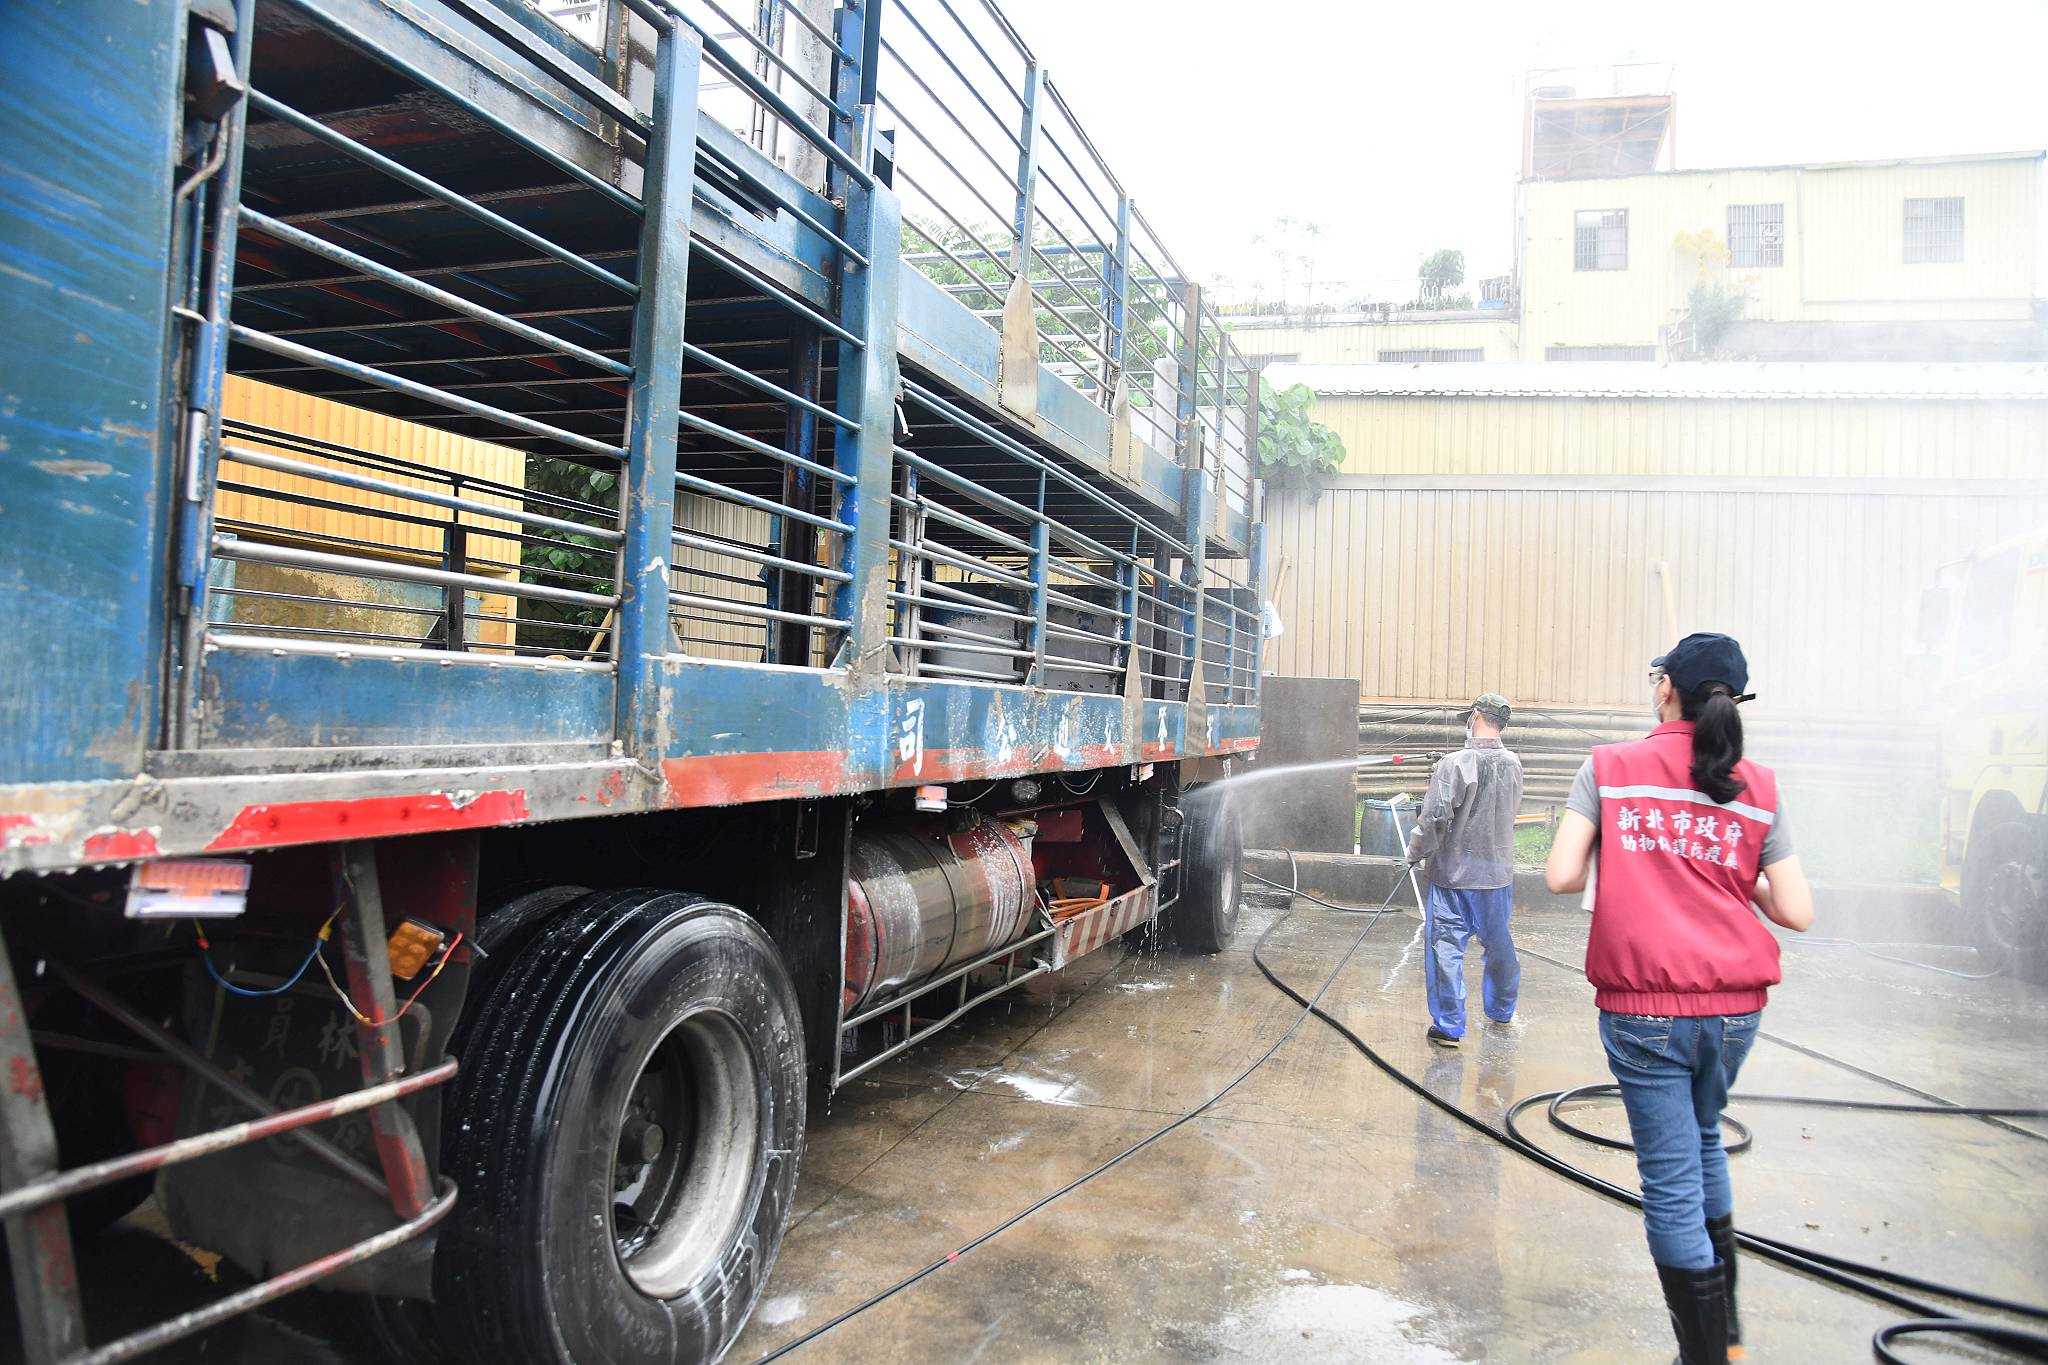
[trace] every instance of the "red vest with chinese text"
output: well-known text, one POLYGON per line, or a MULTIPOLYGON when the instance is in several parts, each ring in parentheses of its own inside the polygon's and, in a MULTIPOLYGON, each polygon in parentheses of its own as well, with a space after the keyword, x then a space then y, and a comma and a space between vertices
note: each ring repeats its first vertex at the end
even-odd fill
POLYGON ((1586 969, 1602 1011, 1667 1016, 1735 1015, 1763 1008, 1769 986, 1781 980, 1778 944, 1748 899, 1758 876, 1764 835, 1775 818, 1778 791, 1772 770, 1744 759, 1733 772, 1745 785, 1732 801, 1720 804, 1696 789, 1690 774, 1693 727, 1688 721, 1662 724, 1641 741, 1593 748, 1592 761, 1600 808, 1598 873, 1586 969))

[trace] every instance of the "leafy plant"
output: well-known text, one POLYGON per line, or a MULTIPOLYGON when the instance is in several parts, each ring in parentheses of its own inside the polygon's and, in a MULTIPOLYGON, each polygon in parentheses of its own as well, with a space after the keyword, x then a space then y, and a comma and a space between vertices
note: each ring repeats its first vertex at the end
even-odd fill
POLYGON ((1300 492, 1314 502, 1341 464, 1345 451, 1338 434, 1308 415, 1315 395, 1305 383, 1277 391, 1261 377, 1257 450, 1259 473, 1271 489, 1300 492))
POLYGON ((1673 246, 1679 258, 1693 266, 1694 281, 1688 299, 1686 320, 1691 335, 1691 354, 1696 357, 1712 356, 1727 325, 1742 316, 1748 301, 1745 281, 1729 280, 1726 270, 1731 257, 1729 249, 1711 228, 1676 235, 1673 246))
POLYGON ((1469 295, 1456 302, 1448 297, 1449 291, 1463 283, 1465 278, 1465 260, 1463 252, 1447 248, 1437 250, 1421 262, 1418 268, 1420 286, 1416 307, 1436 309, 1470 305, 1469 295))
MULTIPOLYGON (((525 483, 529 490, 552 497, 534 500, 533 511, 603 527, 616 524, 618 473, 565 460, 530 455, 526 460, 525 483), (566 499, 580 505, 571 508, 553 499, 566 499)), ((521 581, 610 592, 613 572, 612 548, 596 537, 549 529, 521 545, 521 581)), ((527 599, 521 601, 519 613, 533 620, 560 622, 559 626, 521 625, 519 641, 571 652, 588 648, 605 615, 601 609, 527 599)))

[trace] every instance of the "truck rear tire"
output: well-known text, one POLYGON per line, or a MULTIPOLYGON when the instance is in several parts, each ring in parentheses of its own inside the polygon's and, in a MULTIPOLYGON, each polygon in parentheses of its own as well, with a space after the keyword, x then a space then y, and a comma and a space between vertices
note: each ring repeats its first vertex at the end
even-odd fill
POLYGON ((1218 953, 1229 944, 1236 927, 1242 894, 1243 833, 1236 803, 1225 793, 1197 788, 1184 797, 1185 821, 1182 838, 1182 892, 1168 919, 1176 938, 1184 946, 1203 953, 1218 953))
POLYGON ((2048 821, 2019 815, 1972 832, 1965 858, 1962 895, 1965 928, 1984 965, 1990 969, 2003 968, 2024 979, 2040 981, 2048 977, 2048 821))
POLYGON ((435 1294, 443 1338, 475 1360, 596 1365, 716 1359, 736 1338, 763 1288, 789 1217, 805 1118, 806 1076, 797 998, 780 955, 760 927, 733 907, 678 893, 635 890, 596 893, 560 909, 501 979, 475 1022, 448 1119, 447 1170, 463 1191, 436 1248, 435 1294))

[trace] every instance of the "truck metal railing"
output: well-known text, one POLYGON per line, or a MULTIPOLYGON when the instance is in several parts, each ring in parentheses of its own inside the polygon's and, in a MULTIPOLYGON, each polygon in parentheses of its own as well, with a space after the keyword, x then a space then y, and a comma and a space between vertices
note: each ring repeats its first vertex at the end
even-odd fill
POLYGON ((1187 580, 1194 554, 1178 535, 1126 506, 1083 478, 913 379, 903 385, 912 443, 896 447, 900 483, 892 495, 890 637, 898 671, 916 675, 1042 685, 1069 690, 1119 692, 1134 665, 1151 696, 1183 700, 1193 651, 1195 590, 1187 580))
POLYGON ((881 131, 894 135, 894 181, 904 200, 904 258, 993 325, 998 325, 1014 280, 1030 282, 1043 363, 1105 409, 1126 394, 1138 438, 1191 469, 1201 463, 1200 417, 1183 410, 1184 377, 1199 371, 1211 452, 1221 452, 1227 506, 1239 516, 1250 515, 1251 473, 1245 416, 1217 409, 1248 392, 1249 368, 1212 311, 1189 308, 1189 276, 1160 241, 1091 141, 1064 97, 992 0, 891 0, 881 42, 877 103, 881 131))
POLYGON ((512 656, 593 661, 607 657, 602 618, 616 603, 609 594, 620 536, 615 509, 445 466, 438 466, 237 420, 223 424, 212 568, 206 590, 208 643, 221 648, 272 648, 285 640, 464 652, 495 659, 512 656))

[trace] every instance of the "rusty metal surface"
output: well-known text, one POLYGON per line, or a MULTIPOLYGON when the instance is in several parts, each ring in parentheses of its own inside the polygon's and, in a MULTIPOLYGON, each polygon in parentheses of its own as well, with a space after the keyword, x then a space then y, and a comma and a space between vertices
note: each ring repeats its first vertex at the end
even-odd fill
POLYGON ((227 1297, 66 1361, 64 1365, 116 1365, 142 1356, 326 1278, 416 1238, 439 1222, 454 1205, 457 1188, 444 1178, 434 1198, 420 1212, 397 1227, 310 1262, 227 1297))
MULTIPOLYGON (((6 1218, 6 1236, 26 1358, 30 1365, 63 1360, 85 1344, 84 1326, 68 1222, 61 1204, 12 1211, 6 1218)), ((27 1018, 4 940, 0 940, 0 1066, 6 1074, 0 1082, 0 1180, 12 1192, 55 1174, 60 1166, 55 1134, 27 1018)))
MULTIPOLYGON (((52 962, 51 969, 74 991, 217 1089, 261 1117, 278 1113, 278 1107, 178 1038, 147 1019, 93 981, 62 965, 52 962)), ((287 1135, 342 1175, 381 1198, 388 1192, 384 1180, 324 1137, 296 1128, 287 1135)))
POLYGON ((366 1088, 343 1097, 283 1111, 124 1156, 81 1167, 32 1185, 12 1187, 0 1198, 0 1217, 11 1217, 85 1191, 340 1116, 396 1100, 453 1078, 459 1063, 452 1058, 428 1070, 366 1088))
MULTIPOLYGON (((403 1072, 404 1060, 395 1018, 397 1011, 388 957, 382 898, 374 843, 357 842, 342 846, 337 856, 348 898, 343 934, 348 988, 356 1008, 369 1017, 357 1021, 363 1081, 367 1087, 382 1087, 403 1072)), ((375 1105, 370 1112, 371 1128, 394 1210, 402 1217, 414 1218, 429 1204, 432 1186, 425 1153, 411 1115, 391 1099, 375 1105)))

